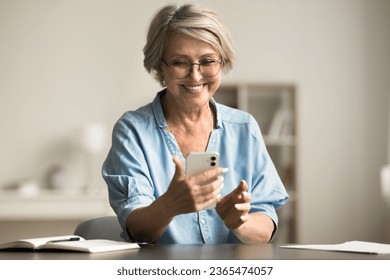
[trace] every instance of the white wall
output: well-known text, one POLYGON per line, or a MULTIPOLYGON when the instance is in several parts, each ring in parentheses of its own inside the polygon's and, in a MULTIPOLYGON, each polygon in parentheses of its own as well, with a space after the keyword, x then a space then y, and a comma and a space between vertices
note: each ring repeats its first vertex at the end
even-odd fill
POLYGON ((142 68, 142 50, 147 22, 155 7, 148 8, 133 1, 116 1, 115 4, 108 1, 38 1, 0 1, 0 24, 1 28, 0 61, 0 113, 1 142, 0 151, 2 159, 0 163, 0 186, 24 178, 33 178, 42 182, 44 176, 49 167, 56 163, 67 164, 70 184, 76 186, 83 184, 81 154, 77 151, 78 145, 77 138, 81 129, 90 122, 102 122, 110 131, 113 124, 125 110, 136 108, 150 100, 154 96, 157 86, 142 68))
MULTIPOLYGON (((383 221, 387 210, 381 202, 379 183, 379 169, 387 161, 388 96, 390 89, 390 2, 385 0, 350 0, 244 1, 214 1, 199 1, 215 9, 231 30, 238 53, 237 67, 226 79, 233 81, 262 82, 294 82, 298 88, 298 121, 299 137, 298 178, 300 187, 299 228, 301 242, 340 242, 353 239, 381 241, 385 239, 383 221)), ((80 184, 80 155, 74 149, 76 132, 84 125, 93 121, 103 122, 110 129, 115 121, 125 110, 137 108, 153 98, 158 86, 145 72, 142 66, 142 52, 147 24, 154 11, 167 1, 45 1, 0 1, 0 125, 1 137, 0 186, 25 177, 41 179, 46 169, 55 162, 68 163, 73 184, 80 184)))

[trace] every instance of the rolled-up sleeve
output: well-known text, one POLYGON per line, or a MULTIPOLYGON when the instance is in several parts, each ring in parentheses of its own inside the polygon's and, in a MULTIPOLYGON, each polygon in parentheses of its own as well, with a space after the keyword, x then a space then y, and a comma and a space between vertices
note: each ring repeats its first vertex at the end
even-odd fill
POLYGON ((115 125, 112 136, 112 146, 104 163, 102 169, 102 175, 108 187, 109 201, 112 208, 117 215, 120 223, 124 231, 126 231, 126 221, 128 216, 133 210, 143 206, 149 205, 155 200, 153 187, 148 176, 148 167, 146 163, 145 158, 139 144, 139 140, 136 134, 132 131, 130 126, 126 123, 126 118, 123 118, 115 125))

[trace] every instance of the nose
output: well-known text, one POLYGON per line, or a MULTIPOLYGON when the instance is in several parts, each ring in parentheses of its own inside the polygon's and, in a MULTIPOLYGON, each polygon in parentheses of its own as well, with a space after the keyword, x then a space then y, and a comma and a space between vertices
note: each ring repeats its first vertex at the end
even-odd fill
POLYGON ((193 63, 190 65, 189 72, 190 70, 189 75, 190 77, 196 80, 200 80, 203 76, 200 70, 200 63, 193 63))

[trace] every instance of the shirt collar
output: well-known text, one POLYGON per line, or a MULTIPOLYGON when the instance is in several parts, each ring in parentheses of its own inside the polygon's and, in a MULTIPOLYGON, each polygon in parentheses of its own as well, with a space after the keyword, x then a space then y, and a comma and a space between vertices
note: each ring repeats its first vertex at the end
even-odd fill
POLYGON ((211 104, 215 109, 217 124, 217 128, 221 128, 222 127, 222 123, 220 113, 218 106, 218 105, 214 99, 215 98, 211 98, 210 101, 211 104))
POLYGON ((164 89, 157 93, 157 94, 152 103, 153 111, 157 122, 159 127, 163 129, 164 129, 168 126, 164 115, 161 103, 161 97, 166 93, 166 89, 164 89))

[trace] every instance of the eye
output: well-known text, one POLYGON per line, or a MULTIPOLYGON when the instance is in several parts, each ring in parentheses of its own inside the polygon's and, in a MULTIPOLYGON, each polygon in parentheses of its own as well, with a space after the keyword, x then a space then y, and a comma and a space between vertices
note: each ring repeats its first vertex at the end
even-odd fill
POLYGON ((182 60, 176 60, 171 63, 171 65, 175 67, 182 67, 180 68, 188 67, 189 63, 188 61, 182 60))
POLYGON ((200 64, 203 66, 212 66, 218 63, 219 61, 216 59, 205 59, 201 61, 200 60, 200 64))

